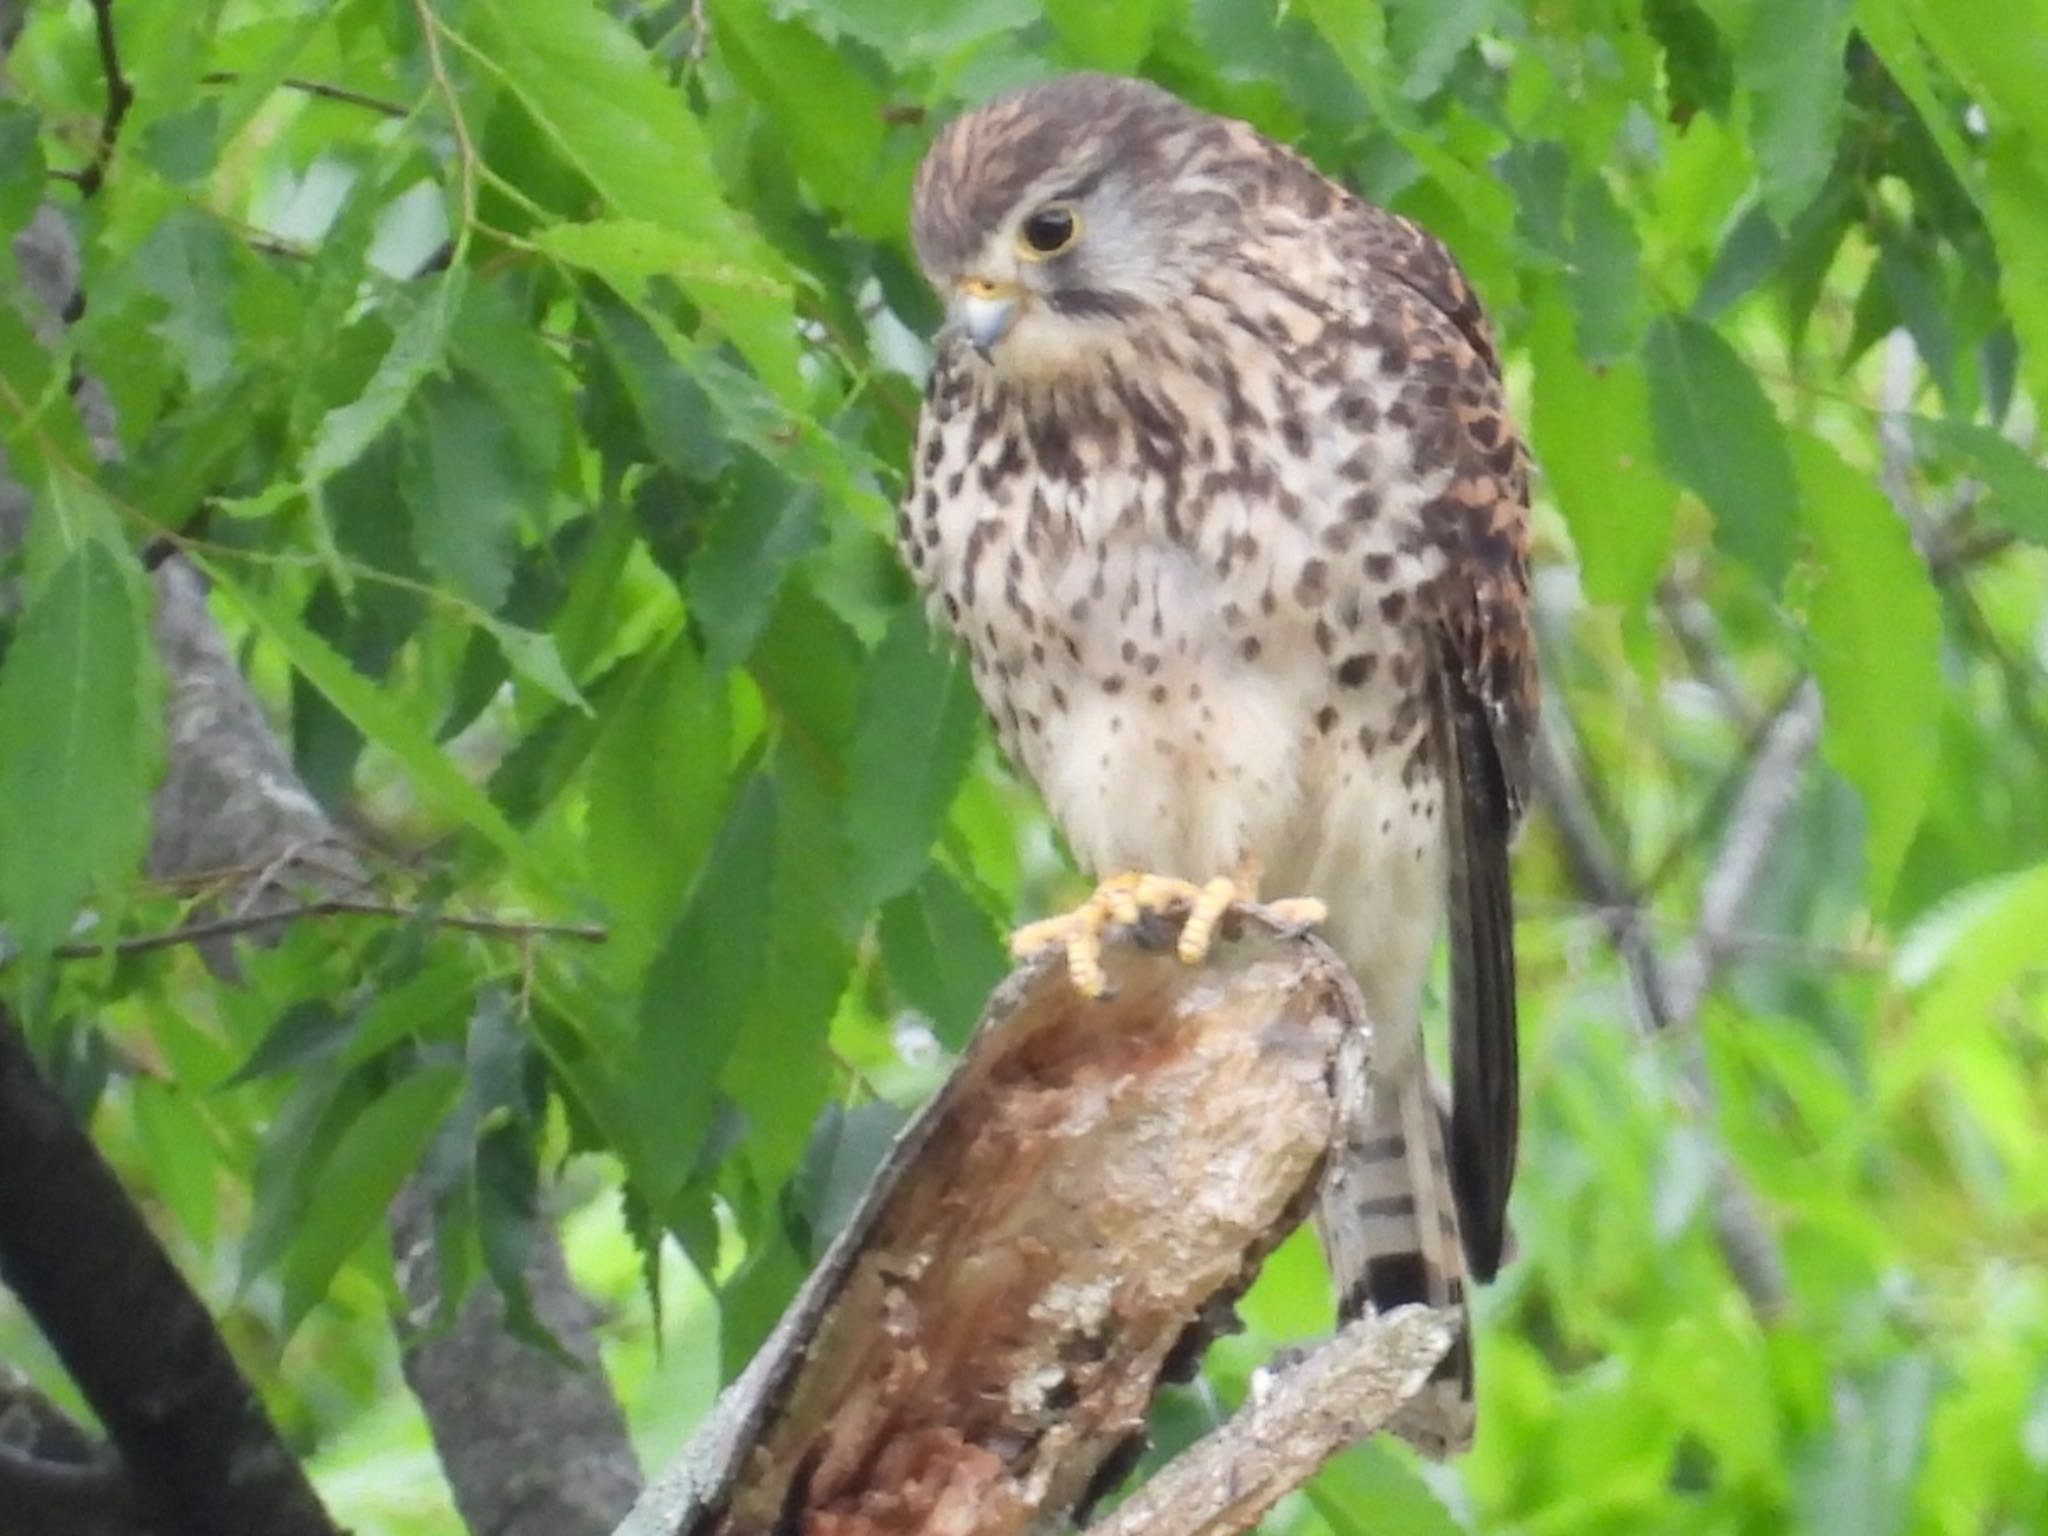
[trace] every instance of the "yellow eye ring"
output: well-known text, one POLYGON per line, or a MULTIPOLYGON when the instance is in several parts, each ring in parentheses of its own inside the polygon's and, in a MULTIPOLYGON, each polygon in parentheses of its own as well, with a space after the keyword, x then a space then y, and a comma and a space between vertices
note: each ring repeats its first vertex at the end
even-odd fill
POLYGON ((1053 203, 1028 214, 1019 227, 1017 237, 1018 254, 1025 260, 1038 261, 1057 256, 1073 246, 1080 236, 1081 222, 1077 211, 1069 204, 1053 203))

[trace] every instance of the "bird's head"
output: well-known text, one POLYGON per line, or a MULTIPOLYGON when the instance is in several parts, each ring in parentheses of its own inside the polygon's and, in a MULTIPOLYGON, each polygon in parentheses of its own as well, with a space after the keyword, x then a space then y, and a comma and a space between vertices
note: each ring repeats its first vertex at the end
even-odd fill
POLYGON ((942 132, 918 170, 913 198, 912 234, 919 261, 948 309, 949 324, 986 360, 1008 373, 1064 372, 1111 341, 1143 312, 1182 297, 1236 240, 1240 214, 1237 194, 1215 163, 1227 153, 1233 125, 1199 112, 1153 84, 1118 77, 1081 73, 1013 93, 956 119, 942 132))

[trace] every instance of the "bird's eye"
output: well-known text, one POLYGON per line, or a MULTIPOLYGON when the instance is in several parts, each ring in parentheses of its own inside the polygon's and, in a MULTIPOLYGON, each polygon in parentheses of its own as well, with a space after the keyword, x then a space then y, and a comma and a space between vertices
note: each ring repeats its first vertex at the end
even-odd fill
POLYGON ((1070 206, 1054 204, 1033 212, 1024 221, 1019 230, 1020 253, 1031 259, 1041 259, 1057 255, 1071 246, 1078 236, 1080 227, 1078 216, 1070 206))

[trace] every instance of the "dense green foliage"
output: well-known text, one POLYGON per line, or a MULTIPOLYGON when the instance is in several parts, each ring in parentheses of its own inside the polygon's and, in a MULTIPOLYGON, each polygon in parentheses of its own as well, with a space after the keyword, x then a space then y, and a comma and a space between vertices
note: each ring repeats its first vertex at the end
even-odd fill
MULTIPOLYGON (((639 1383, 654 1329, 630 1257, 671 1233, 660 1453, 763 1336, 899 1111, 930 1088, 1004 965, 1001 930, 1075 892, 1032 796, 999 765, 961 671, 933 649, 888 545, 934 307, 906 250, 907 186, 937 120, 1001 87, 1076 66, 1146 72, 1203 106, 1248 118, 1447 239, 1491 309, 1538 461, 1539 600, 1549 693, 1656 946, 1678 948, 1765 719, 1811 674, 1825 701, 1820 751, 1697 1019, 1646 1037, 1633 984, 1551 818, 1539 810, 1518 854, 1527 1102, 1516 1260, 1482 1302, 1480 1445, 1442 1473, 1379 1445, 1348 1455, 1270 1525, 1286 1532, 2027 1531, 2048 1505, 2048 1098, 2040 953, 2048 925, 2048 480, 2031 445, 2048 382, 2048 4, 2041 0, 952 0, 414 0, 123 0, 118 41, 136 97, 95 194, 56 179, 93 158, 106 86, 85 4, 33 7, 0 109, 0 234, 50 197, 80 231, 87 306, 54 352, 0 304, 0 444, 37 501, 0 677, 0 914, 17 946, 0 988, 52 1052, 341 1505, 365 1530, 406 1529, 400 1504, 440 1509, 418 1429, 394 1422, 381 1208, 423 1154, 437 1171, 448 1234, 480 1284, 515 1276, 540 1168, 626 1193, 575 1218, 586 1278, 616 1298, 615 1364, 639 1383), (162 758, 141 551, 163 539, 189 554, 316 793, 384 849, 387 892, 420 909, 606 926, 605 944, 352 917, 303 922, 226 986, 188 949, 46 964, 84 905, 126 935, 175 927, 199 892, 141 883, 145 797, 162 758), (1731 1273, 1715 1225, 1726 1178, 1748 1185, 1784 1250, 1783 1306, 1761 1314, 1731 1273), (112 389, 124 457, 96 465, 65 384, 76 365, 112 389)), ((1312 1244, 1281 1252, 1209 1372, 1214 1390, 1167 1406, 1161 1435, 1185 1438, 1275 1344, 1325 1328, 1330 1304, 1312 1244)), ((0 1354, 28 1350, 25 1325, 0 1318, 0 1354)))

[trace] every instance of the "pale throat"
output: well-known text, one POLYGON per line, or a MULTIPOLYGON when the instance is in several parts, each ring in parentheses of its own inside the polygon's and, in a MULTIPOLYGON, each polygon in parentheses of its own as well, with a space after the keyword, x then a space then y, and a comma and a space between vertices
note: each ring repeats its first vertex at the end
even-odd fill
POLYGON ((1026 384, 1097 379, 1106 374, 1112 361, 1125 351, 1124 323, 1093 318, 1077 319, 1059 314, 1040 298, 1031 297, 1011 329, 992 350, 988 363, 997 378, 1026 384))

